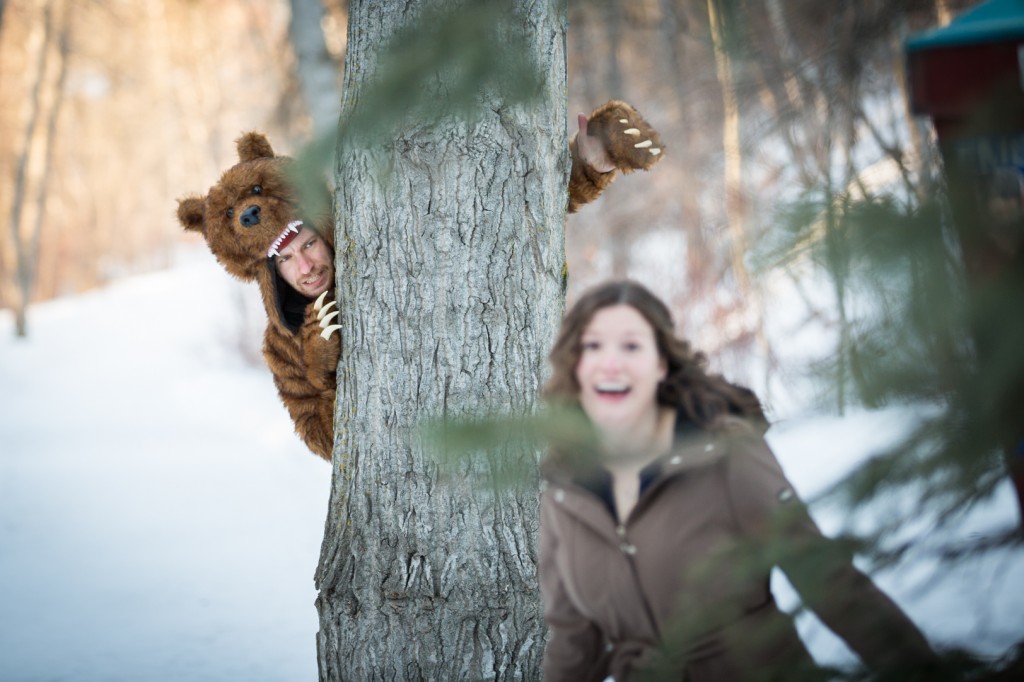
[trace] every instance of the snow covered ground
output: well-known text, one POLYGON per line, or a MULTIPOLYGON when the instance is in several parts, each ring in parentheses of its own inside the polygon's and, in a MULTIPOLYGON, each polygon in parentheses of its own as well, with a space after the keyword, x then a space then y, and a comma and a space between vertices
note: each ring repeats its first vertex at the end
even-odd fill
MULTIPOLYGON (((314 635, 317 628, 313 583, 329 492, 330 466, 310 454, 296 437, 265 369, 244 364, 238 353, 238 334, 260 334, 245 327, 239 314, 238 288, 200 247, 185 249, 171 271, 126 279, 103 290, 37 306, 30 313, 30 338, 15 340, 10 312, 0 312, 0 681, 285 681, 317 679, 314 635)), ((924 559, 876 578, 939 645, 957 643, 995 655, 1024 634, 1023 558, 1019 552, 996 555, 934 576, 924 559)), ((773 427, 769 438, 800 493, 809 497, 865 456, 906 421, 899 411, 848 417, 789 419, 773 427)), ((1014 521, 1016 512, 1008 486, 957 532, 978 534, 1014 521)), ((800 624, 816 655, 834 661, 848 656, 836 639, 807 618, 800 624)), ((842 520, 834 511, 814 510, 824 528, 835 531, 842 520)), ((782 578, 775 581, 783 603, 792 599, 782 578)))
POLYGON ((107 289, 39 306, 30 311, 30 338, 13 339, 13 318, 5 311, 0 322, 0 680, 139 681, 316 680, 314 582, 329 491, 330 465, 310 454, 295 435, 266 370, 244 365, 230 341, 239 328, 237 287, 207 255, 196 250, 167 272, 123 280, 107 289))

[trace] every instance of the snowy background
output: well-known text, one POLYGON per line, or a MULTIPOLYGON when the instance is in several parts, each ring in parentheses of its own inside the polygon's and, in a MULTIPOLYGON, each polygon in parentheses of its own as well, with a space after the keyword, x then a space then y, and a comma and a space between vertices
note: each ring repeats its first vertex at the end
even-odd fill
MULTIPOLYGON (((330 466, 309 453, 295 435, 266 370, 246 363, 240 356, 240 336, 261 336, 242 313, 240 286, 228 278, 201 246, 184 248, 169 271, 124 279, 106 289, 35 306, 30 311, 28 339, 15 339, 10 311, 0 315, 0 681, 287 681, 316 680, 314 571, 317 564, 330 483, 330 466)), ((995 656, 1024 634, 1024 558, 1019 551, 999 553, 940 572, 923 556, 876 578, 938 645, 961 645, 995 656)), ((800 493, 810 498, 905 426, 908 413, 898 411, 833 417, 789 415, 770 429, 769 439, 800 493)), ((1008 485, 953 532, 961 536, 988 532, 1016 522, 1015 500, 1008 485)), ((809 618, 799 624, 815 655, 833 662, 850 656, 838 641, 809 618)), ((837 511, 817 506, 814 513, 827 532, 838 529, 843 518, 837 511)), ((793 603, 784 579, 775 580, 783 605, 793 603)))

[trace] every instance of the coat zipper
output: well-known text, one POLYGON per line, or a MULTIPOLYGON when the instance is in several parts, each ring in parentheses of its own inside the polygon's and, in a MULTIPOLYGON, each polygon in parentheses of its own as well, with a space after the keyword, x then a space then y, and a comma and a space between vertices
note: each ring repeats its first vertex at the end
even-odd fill
POLYGON ((661 476, 650 485, 638 499, 625 522, 618 522, 616 526, 616 532, 621 541, 620 549, 626 557, 626 561, 629 567, 640 598, 641 604, 657 639, 660 641, 661 637, 660 629, 649 600, 643 589, 633 556, 637 550, 636 546, 629 542, 627 536, 626 522, 645 506, 646 502, 651 499, 653 494, 667 482, 673 476, 661 476))
POLYGON ((660 641, 661 637, 660 631, 651 606, 642 586, 633 556, 636 554, 637 550, 636 546, 629 542, 626 533, 626 526, 620 522, 615 529, 621 541, 619 549, 624 554, 638 592, 641 604, 648 619, 656 640, 660 641))
MULTIPOLYGON (((657 640, 661 641, 661 633, 649 601, 643 589, 633 556, 638 552, 636 546, 628 542, 626 524, 618 522, 614 515, 609 514, 609 518, 615 525, 616 534, 620 540, 619 549, 624 555, 635 584, 643 609, 657 640)), ((638 511, 648 503, 655 491, 666 485, 668 480, 675 477, 678 472, 668 476, 661 476, 648 487, 640 496, 630 513, 629 518, 634 517, 638 511)), ((713 447, 713 443, 704 443, 704 453, 710 452, 713 447)), ((585 495, 593 497, 593 493, 586 489, 576 485, 585 495)), ((673 457, 670 464, 677 464, 678 457, 673 457)))

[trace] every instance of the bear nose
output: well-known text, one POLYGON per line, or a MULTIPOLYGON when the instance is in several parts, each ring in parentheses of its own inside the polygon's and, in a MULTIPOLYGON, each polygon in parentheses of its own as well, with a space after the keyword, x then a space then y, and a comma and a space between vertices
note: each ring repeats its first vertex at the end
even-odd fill
POLYGON ((251 227, 260 223, 259 213, 260 215, 260 207, 254 205, 247 208, 240 217, 241 224, 245 227, 251 227))

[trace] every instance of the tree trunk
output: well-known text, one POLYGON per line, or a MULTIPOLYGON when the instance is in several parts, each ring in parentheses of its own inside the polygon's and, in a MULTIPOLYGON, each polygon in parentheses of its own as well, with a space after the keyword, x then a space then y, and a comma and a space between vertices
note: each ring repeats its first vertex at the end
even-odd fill
POLYGON ((743 188, 741 135, 739 102, 733 82, 731 61, 728 51, 723 18, 716 4, 717 0, 708 0, 707 5, 717 73, 723 96, 723 144, 724 166, 724 189, 726 200, 726 217, 730 233, 733 272, 740 290, 746 295, 750 289, 750 281, 744 259, 747 247, 746 238, 746 196, 743 188))
MULTIPOLYGON (((575 2, 570 7, 570 24, 572 28, 568 45, 572 51, 571 60, 576 64, 587 63, 597 49, 592 35, 599 30, 600 22, 595 21, 590 11, 590 5, 583 2, 575 2)), ((597 69, 575 69, 573 76, 576 82, 582 83, 583 101, 590 106, 602 100, 598 92, 604 93, 604 79, 599 77, 602 72, 597 69)), ((579 87, 571 87, 572 90, 579 91, 579 87)))
POLYGON ((70 23, 66 6, 58 21, 60 26, 55 55, 57 72, 51 89, 52 95, 48 104, 45 128, 41 131, 42 137, 40 141, 42 164, 35 194, 35 217, 27 249, 28 260, 20 283, 26 303, 33 297, 36 288, 43 238, 43 232, 47 219, 47 203, 50 198, 51 205, 57 203, 50 195, 50 180, 54 172, 57 125, 63 107, 65 83, 67 75, 70 46, 70 23))
POLYGON ((292 14, 289 26, 289 37, 296 55, 296 72, 306 109, 312 121, 312 135, 318 137, 333 131, 337 127, 340 103, 338 84, 339 67, 328 52, 322 26, 325 12, 322 0, 291 0, 290 5, 292 14))
MULTIPOLYGON (((526 28, 533 59, 546 78, 539 102, 512 106, 490 91, 480 93, 480 118, 470 123, 450 117, 433 127, 411 125, 374 149, 341 145, 336 173, 337 254, 343 347, 339 364, 333 485, 317 581, 320 630, 317 636, 320 680, 483 680, 538 679, 544 638, 535 556, 538 496, 534 480, 516 490, 493 490, 485 480, 497 473, 499 457, 490 452, 490 465, 465 464, 459 475, 446 474, 430 456, 416 429, 423 420, 496 410, 526 412, 533 409, 563 306, 564 229, 568 164, 566 133, 565 3, 515 1, 515 18, 526 28)), ((374 77, 375 52, 396 30, 417 20, 402 1, 359 0, 351 2, 342 119, 358 105, 361 94, 374 77)), ((449 75, 439 73, 428 88, 443 99, 449 75)), ((501 456, 535 461, 536 453, 510 449, 501 456)))
POLYGON ((57 115, 60 107, 64 77, 66 72, 65 59, 67 51, 67 23, 63 2, 48 3, 44 9, 43 39, 39 48, 35 79, 29 101, 29 110, 22 149, 17 160, 10 218, 10 226, 16 262, 15 284, 18 297, 15 306, 15 336, 27 337, 27 309, 32 297, 40 246, 39 234, 43 224, 46 195, 46 179, 48 175, 57 115), (31 187, 35 188, 34 201, 25 202, 31 187), (55 53, 56 67, 52 66, 51 53, 55 53), (33 209, 38 214, 26 216, 26 206, 30 215, 33 209))
MULTIPOLYGON (((605 0, 604 14, 607 33, 607 41, 605 49, 607 58, 607 90, 609 98, 616 99, 623 99, 627 97, 624 91, 624 82, 620 66, 620 53, 623 29, 623 20, 619 3, 615 0, 605 0)), ((596 58, 596 54, 592 56, 596 58)))

